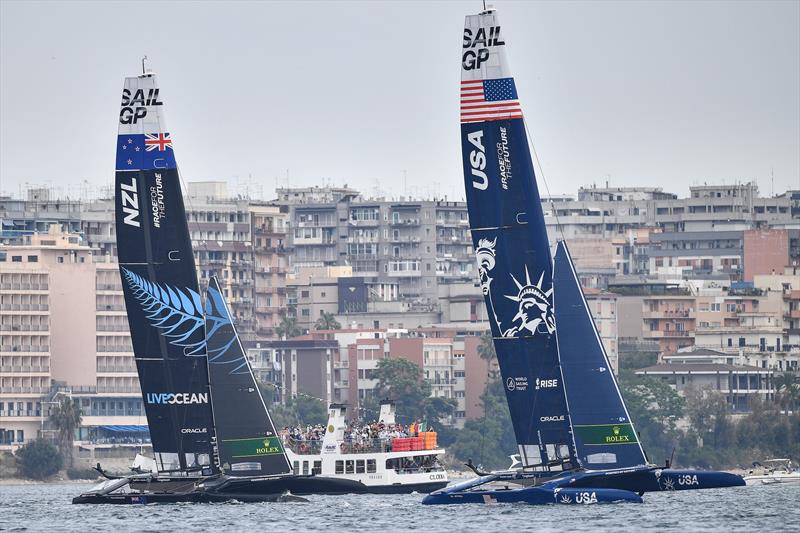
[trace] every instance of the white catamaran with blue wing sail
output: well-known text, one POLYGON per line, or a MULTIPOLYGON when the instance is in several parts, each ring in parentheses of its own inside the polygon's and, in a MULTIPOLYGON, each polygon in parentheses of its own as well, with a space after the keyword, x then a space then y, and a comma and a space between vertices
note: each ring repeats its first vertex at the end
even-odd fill
POLYGON ((566 242, 558 241, 553 259, 546 231, 521 104, 506 58, 506 42, 495 9, 466 17, 461 63, 461 130, 463 165, 471 230, 479 268, 479 275, 518 447, 520 469, 486 474, 432 493, 422 503, 431 504, 515 502, 577 504, 627 501, 640 503, 643 492, 743 486, 743 479, 730 473, 662 468, 649 463, 635 430, 584 297, 566 242))

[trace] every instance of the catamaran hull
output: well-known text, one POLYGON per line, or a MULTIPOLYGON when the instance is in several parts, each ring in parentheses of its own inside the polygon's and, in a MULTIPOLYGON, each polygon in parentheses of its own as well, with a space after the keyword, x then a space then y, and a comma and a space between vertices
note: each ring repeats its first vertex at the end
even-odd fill
POLYGON ((308 502, 305 498, 286 493, 260 494, 220 493, 196 490, 184 493, 127 493, 103 495, 93 494, 81 495, 72 499, 72 504, 124 504, 133 505, 156 504, 189 503, 214 503, 231 501, 254 502, 308 502))
POLYGON ((624 502, 641 503, 643 499, 634 492, 616 489, 585 489, 530 487, 528 488, 464 492, 458 491, 450 492, 446 489, 429 495, 424 498, 422 503, 427 505, 476 503, 483 504, 508 503, 524 503, 534 505, 561 504, 566 505, 578 505, 608 503, 620 503, 624 502))
POLYGON ((585 488, 615 488, 640 493, 662 491, 672 491, 735 487, 746 485, 742 477, 731 473, 716 471, 705 471, 685 469, 649 469, 636 471, 620 472, 579 473, 573 476, 563 478, 562 485, 585 488))

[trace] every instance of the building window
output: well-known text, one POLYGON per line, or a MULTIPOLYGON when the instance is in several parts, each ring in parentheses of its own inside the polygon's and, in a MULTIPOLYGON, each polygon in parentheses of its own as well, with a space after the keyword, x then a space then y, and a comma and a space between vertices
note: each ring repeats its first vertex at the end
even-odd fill
POLYGON ((22 262, 22 256, 12 256, 12 262, 22 262))
POLYGON ((38 262, 38 256, 34 255, 30 255, 27 257, 27 261, 30 262, 38 262))

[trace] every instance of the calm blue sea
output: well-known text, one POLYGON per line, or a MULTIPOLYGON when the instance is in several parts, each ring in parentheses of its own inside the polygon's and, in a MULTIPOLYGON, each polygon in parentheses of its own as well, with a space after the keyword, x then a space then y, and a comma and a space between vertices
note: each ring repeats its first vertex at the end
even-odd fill
POLYGON ((518 531, 600 531, 633 533, 644 530, 723 532, 758 531, 763 532, 800 531, 800 486, 742 487, 723 489, 646 494, 644 504, 623 504, 582 506, 470 505, 440 506, 421 506, 421 495, 310 496, 311 503, 189 504, 138 506, 107 506, 71 505, 70 500, 84 488, 84 485, 36 485, 0 486, 0 531, 61 532, 109 531, 116 533, 129 532, 226 531, 341 531, 365 533, 396 531, 480 531, 510 533, 518 531))

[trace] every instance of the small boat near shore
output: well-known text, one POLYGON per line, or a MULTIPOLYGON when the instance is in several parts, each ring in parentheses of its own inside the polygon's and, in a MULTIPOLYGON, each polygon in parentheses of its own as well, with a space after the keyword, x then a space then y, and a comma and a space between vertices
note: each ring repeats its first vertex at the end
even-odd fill
POLYGON ((744 478, 745 483, 749 486, 788 484, 800 484, 800 471, 795 467, 790 459, 769 459, 762 462, 754 462, 753 467, 744 478))

